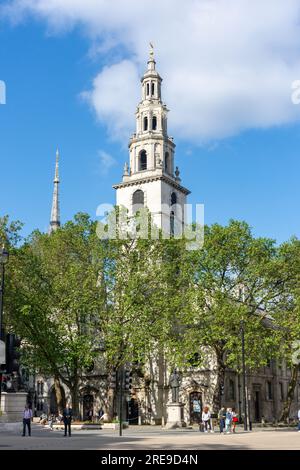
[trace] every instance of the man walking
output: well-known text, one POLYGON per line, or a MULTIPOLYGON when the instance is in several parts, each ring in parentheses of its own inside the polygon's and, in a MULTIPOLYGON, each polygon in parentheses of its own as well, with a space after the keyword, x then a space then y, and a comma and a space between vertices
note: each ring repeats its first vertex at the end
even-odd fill
POLYGON ((28 429, 28 436, 31 436, 31 425, 32 415, 33 417, 32 411, 29 407, 27 403, 25 406, 25 408, 23 414, 23 432, 22 436, 25 436, 26 434, 26 425, 28 429))
POLYGON ((224 407, 221 407, 220 411, 219 409, 218 417, 219 423, 220 433, 223 433, 225 426, 225 424, 226 412, 224 407))
POLYGON ((67 406, 63 411, 64 432, 64 436, 67 436, 67 428, 68 430, 69 437, 71 437, 71 424, 73 412, 72 413, 72 408, 71 408, 68 403, 67 406))
POLYGON ((298 432, 300 432, 300 408, 298 411, 298 432))

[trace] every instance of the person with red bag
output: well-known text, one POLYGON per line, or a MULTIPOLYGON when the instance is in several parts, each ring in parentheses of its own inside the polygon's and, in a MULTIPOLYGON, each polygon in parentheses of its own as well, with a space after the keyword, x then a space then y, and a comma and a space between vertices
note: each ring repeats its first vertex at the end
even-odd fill
POLYGON ((239 420, 238 417, 237 413, 236 412, 234 407, 232 410, 232 432, 235 433, 236 426, 239 420))

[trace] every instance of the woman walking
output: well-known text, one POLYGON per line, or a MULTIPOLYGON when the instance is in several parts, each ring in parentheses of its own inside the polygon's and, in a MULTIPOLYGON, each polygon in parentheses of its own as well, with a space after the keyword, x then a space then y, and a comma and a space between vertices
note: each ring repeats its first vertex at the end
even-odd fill
POLYGON ((238 424, 238 416, 236 412, 235 408, 232 408, 232 432, 235 433, 237 422, 238 424))
POLYGON ((232 421, 232 410, 231 408, 227 408, 226 414, 225 425, 225 433, 230 433, 232 421))
POLYGON ((211 414, 207 405, 206 407, 204 407, 202 414, 202 420, 204 427, 204 432, 208 432, 208 428, 210 428, 210 424, 211 414))

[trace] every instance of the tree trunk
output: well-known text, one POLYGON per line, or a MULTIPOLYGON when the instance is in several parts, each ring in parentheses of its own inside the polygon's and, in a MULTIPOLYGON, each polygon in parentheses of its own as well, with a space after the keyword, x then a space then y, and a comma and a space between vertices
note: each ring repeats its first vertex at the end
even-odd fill
POLYGON ((217 366, 217 378, 213 396, 213 403, 212 407, 213 409, 213 413, 218 413, 220 409, 222 404, 222 400, 221 389, 222 389, 224 394, 225 372, 225 365, 223 361, 223 353, 219 352, 216 352, 217 366))
POLYGON ((103 404, 103 409, 104 413, 107 417, 107 421, 110 422, 113 420, 114 416, 114 404, 115 390, 114 390, 110 388, 107 391, 107 397, 103 404))
POLYGON ((297 384, 297 381, 299 369, 299 365, 294 365, 291 370, 292 373, 288 388, 287 398, 284 403, 280 421, 288 422, 289 418, 291 405, 294 397, 295 388, 297 384))
POLYGON ((63 413, 63 409, 65 404, 63 402, 63 397, 61 391, 61 386, 59 378, 56 375, 54 378, 54 383, 56 398, 58 410, 58 414, 62 415, 63 413))
POLYGON ((79 413, 79 392, 78 387, 79 389, 79 383, 78 378, 76 378, 73 383, 73 385, 70 389, 72 400, 72 405, 73 415, 74 419, 78 419, 80 418, 79 413))

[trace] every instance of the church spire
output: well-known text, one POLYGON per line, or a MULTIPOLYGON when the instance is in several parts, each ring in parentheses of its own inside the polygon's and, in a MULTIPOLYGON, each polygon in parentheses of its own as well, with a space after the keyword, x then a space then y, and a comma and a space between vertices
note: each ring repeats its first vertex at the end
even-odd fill
POLYGON ((117 191, 117 205, 127 208, 130 216, 134 214, 138 206, 145 205, 153 216, 153 223, 167 233, 177 234, 184 227, 186 198, 190 191, 182 186, 178 168, 175 169, 175 144, 172 137, 168 135, 167 122, 168 110, 161 97, 161 87, 162 79, 156 69, 153 46, 151 42, 146 71, 141 78, 142 98, 136 109, 136 131, 131 137, 129 144, 129 153, 130 167, 127 163, 124 168, 122 182, 113 186, 117 191))
POLYGON ((53 198, 52 203, 51 216, 49 230, 49 234, 54 231, 61 226, 60 225, 60 218, 59 197, 59 152, 57 148, 56 155, 56 159, 55 172, 54 183, 53 198))

